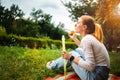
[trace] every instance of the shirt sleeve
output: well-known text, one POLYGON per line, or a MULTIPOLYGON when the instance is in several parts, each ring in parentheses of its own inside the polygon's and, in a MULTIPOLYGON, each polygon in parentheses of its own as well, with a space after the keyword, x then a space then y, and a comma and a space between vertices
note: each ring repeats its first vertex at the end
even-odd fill
POLYGON ((90 39, 91 38, 87 39, 89 38, 85 39, 81 42, 83 50, 85 57, 86 60, 81 59, 78 63, 78 67, 79 66, 89 71, 93 71, 95 66, 95 60, 93 52, 94 52, 92 47, 92 43, 90 39))

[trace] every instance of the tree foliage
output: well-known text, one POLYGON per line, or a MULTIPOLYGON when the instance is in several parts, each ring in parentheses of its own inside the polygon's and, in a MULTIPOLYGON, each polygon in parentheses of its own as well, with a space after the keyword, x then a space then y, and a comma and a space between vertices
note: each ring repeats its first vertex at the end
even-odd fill
POLYGON ((6 31, 4 27, 0 26, 0 35, 6 35, 6 31))
POLYGON ((104 31, 105 39, 105 43, 106 43, 109 50, 112 51, 112 49, 115 49, 118 45, 119 43, 120 45, 120 35, 119 37, 120 31, 120 1, 118 0, 113 1, 115 0, 100 0, 99 4, 99 8, 96 14, 96 20, 101 23, 104 31))
POLYGON ((65 26, 61 23, 56 26, 55 27, 54 23, 51 22, 52 18, 53 17, 49 14, 45 13, 40 9, 37 10, 33 9, 32 13, 31 11, 32 20, 36 22, 36 24, 37 22, 40 27, 39 32, 42 36, 47 36, 53 39, 61 39, 61 37, 64 33, 66 36, 66 33, 62 28, 65 26))
POLYGON ((66 35, 68 34, 63 30, 64 25, 61 23, 57 25, 55 25, 55 24, 51 22, 52 18, 53 17, 49 14, 45 13, 40 9, 36 10, 34 7, 33 9, 30 15, 31 15, 30 18, 26 19, 24 19, 23 15, 24 17, 24 15, 23 11, 20 9, 19 8, 17 5, 13 4, 10 8, 10 9, 3 7, 0 3, 0 26, 1 24, 4 28, 5 27, 7 34, 14 34, 22 36, 31 37, 48 37, 54 39, 61 39, 61 37, 63 34, 66 35))
POLYGON ((9 10, 7 7, 7 9, 4 7, 0 5, 0 24, 5 27, 6 31, 8 34, 13 33, 14 33, 14 26, 13 26, 16 18, 20 18, 23 17, 24 14, 21 9, 20 10, 18 6, 13 4, 10 8, 9 10))
POLYGON ((37 10, 34 8, 33 8, 31 13, 30 14, 32 17, 34 21, 35 19, 35 22, 38 22, 39 18, 42 16, 43 12, 41 9, 37 10))
POLYGON ((78 20, 78 19, 81 15, 86 14, 93 16, 95 16, 96 8, 97 10, 97 5, 98 3, 93 0, 70 0, 72 1, 64 2, 62 0, 62 4, 63 3, 65 7, 67 7, 68 12, 69 11, 71 19, 74 21, 78 20))
POLYGON ((28 37, 40 37, 40 35, 39 31, 41 27, 35 22, 31 21, 33 20, 26 19, 28 20, 22 19, 17 19, 16 22, 16 26, 15 33, 13 34, 15 34, 28 37))

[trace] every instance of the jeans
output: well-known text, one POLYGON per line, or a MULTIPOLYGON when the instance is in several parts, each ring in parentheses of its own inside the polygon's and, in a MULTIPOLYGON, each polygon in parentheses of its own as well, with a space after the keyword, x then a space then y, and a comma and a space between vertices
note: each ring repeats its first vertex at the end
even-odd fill
MULTIPOLYGON (((107 80, 109 76, 109 69, 107 67, 103 66, 96 66, 94 71, 92 72, 80 67, 74 63, 69 61, 70 60, 66 60, 66 64, 67 62, 66 66, 69 67, 67 66, 72 66, 75 72, 80 78, 82 80, 107 80)), ((57 59, 52 62, 51 65, 52 69, 58 69, 62 68, 64 64, 63 61, 62 57, 61 57, 57 59)), ((79 48, 77 48, 69 53, 71 54, 71 55, 75 57, 79 57, 80 56, 84 61, 85 59, 85 57, 82 49, 78 47, 79 48)))

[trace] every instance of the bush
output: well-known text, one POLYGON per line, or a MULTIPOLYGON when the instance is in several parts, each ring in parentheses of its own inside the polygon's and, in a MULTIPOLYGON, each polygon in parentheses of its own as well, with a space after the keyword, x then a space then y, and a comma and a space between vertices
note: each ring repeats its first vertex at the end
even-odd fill
MULTIPOLYGON (((48 46, 51 50, 53 46, 53 45, 57 47, 56 48, 60 49, 62 46, 62 44, 60 40, 54 40, 46 38, 46 39, 37 38, 29 37, 23 37, 14 35, 10 34, 12 35, 0 35, 0 45, 7 46, 5 45, 13 47, 11 46, 19 46, 24 47, 35 48, 39 49, 37 48, 48 48, 48 46)), ((74 42, 66 42, 66 48, 76 48, 77 47, 74 42)))
POLYGON ((4 27, 0 26, 0 35, 6 35, 6 31, 4 27))

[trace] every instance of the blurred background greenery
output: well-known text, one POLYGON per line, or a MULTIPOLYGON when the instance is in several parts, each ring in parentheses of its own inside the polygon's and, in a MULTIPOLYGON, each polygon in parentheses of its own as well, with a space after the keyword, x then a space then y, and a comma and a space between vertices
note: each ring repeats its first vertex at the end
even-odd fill
MULTIPOLYGON (((52 16, 49 14, 45 13, 40 9, 33 9, 30 15, 31 18, 24 18, 24 12, 20 9, 18 5, 14 4, 9 8, 5 8, 7 7, 1 5, 1 0, 0 3, 0 79, 5 80, 42 80, 46 77, 50 76, 54 76, 59 73, 63 73, 63 70, 59 71, 53 71, 46 69, 46 63, 51 60, 55 59, 61 56, 61 36, 65 34, 66 40, 66 47, 68 51, 72 51, 71 50, 76 48, 77 46, 71 40, 68 36, 68 34, 64 29, 64 24, 59 22, 58 26, 51 22, 52 16)), ((120 59, 119 53, 120 46, 119 48, 120 40, 120 35, 119 37, 120 31, 120 1, 118 0, 70 0, 65 2, 61 0, 61 1, 66 8, 70 14, 71 15, 69 15, 72 21, 76 22, 81 15, 86 14, 90 15, 94 17, 96 22, 100 24, 101 24, 102 27, 104 32, 104 43, 107 48, 109 52, 111 63, 111 71, 110 73, 120 76, 120 63, 119 65, 120 59)), ((72 69, 71 67, 68 71, 72 69)))

